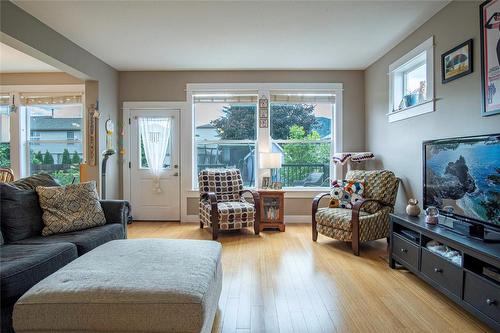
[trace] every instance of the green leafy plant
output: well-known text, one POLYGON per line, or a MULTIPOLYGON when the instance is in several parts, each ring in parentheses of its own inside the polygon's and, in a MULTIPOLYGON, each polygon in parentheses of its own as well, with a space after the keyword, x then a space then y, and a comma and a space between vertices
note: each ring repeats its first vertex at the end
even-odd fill
POLYGON ((11 167, 10 156, 10 143, 6 142, 8 143, 0 143, 0 167, 5 168, 9 168, 11 167))

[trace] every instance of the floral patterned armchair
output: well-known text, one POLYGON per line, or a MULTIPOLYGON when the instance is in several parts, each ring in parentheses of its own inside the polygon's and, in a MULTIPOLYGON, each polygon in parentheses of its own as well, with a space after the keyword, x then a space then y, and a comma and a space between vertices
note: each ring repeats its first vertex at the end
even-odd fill
POLYGON ((260 200, 258 192, 247 189, 243 189, 243 181, 239 170, 235 169, 230 169, 226 170, 204 170, 199 173, 199 181, 200 201, 199 208, 200 228, 207 227, 212 227, 212 232, 213 240, 217 239, 219 230, 231 230, 240 229, 253 226, 255 234, 259 235, 260 209, 260 200), (245 200, 242 196, 245 192, 250 193, 253 199, 253 203, 245 200))
POLYGON ((351 242, 353 253, 359 255, 359 243, 388 237, 390 229, 390 218, 389 213, 393 212, 394 203, 395 204, 399 181, 392 171, 384 170, 365 171, 363 170, 353 170, 347 172, 345 179, 364 182, 364 199, 357 202, 353 205, 352 209, 336 208, 318 208, 320 202, 323 197, 328 196, 329 198, 330 193, 324 193, 317 195, 313 201, 312 208, 312 237, 313 241, 317 241, 318 233, 342 241, 351 242))

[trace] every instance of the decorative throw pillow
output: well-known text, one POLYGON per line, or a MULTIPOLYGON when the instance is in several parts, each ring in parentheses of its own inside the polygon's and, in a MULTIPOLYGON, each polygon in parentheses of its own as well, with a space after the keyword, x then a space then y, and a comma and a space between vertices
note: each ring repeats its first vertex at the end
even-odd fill
POLYGON ((40 205, 43 211, 42 219, 45 225, 42 231, 42 236, 86 229, 106 224, 105 216, 99 200, 95 182, 91 182, 57 187, 44 187, 40 186, 36 188, 39 198, 40 205))
POLYGON ((40 235, 44 225, 42 221, 42 211, 40 207, 37 193, 32 189, 21 189, 15 186, 11 183, 0 183, 0 224, 5 243, 9 243, 21 240, 27 238, 40 235))
POLYGON ((9 184, 18 188, 27 190, 32 189, 30 190, 35 190, 37 186, 46 186, 44 187, 60 186, 57 180, 56 180, 49 174, 42 173, 20 179, 9 183, 9 184))
POLYGON ((331 195, 330 208, 339 208, 352 209, 353 205, 358 201, 363 199, 364 184, 363 182, 343 180, 334 180, 332 183, 331 195))

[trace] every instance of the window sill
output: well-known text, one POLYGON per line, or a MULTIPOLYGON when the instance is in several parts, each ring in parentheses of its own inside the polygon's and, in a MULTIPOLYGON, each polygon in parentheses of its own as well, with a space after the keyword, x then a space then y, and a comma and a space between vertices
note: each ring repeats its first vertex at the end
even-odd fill
MULTIPOLYGON (((330 188, 326 187, 324 188, 284 188, 285 194, 285 198, 314 198, 317 194, 321 193, 330 192, 330 188)), ((192 189, 187 191, 187 198, 199 198, 199 193, 198 189, 192 189)))
POLYGON ((387 114, 389 122, 394 122, 398 121, 417 116, 435 111, 435 101, 434 99, 426 101, 414 106, 408 107, 400 110, 396 110, 391 112, 387 114))

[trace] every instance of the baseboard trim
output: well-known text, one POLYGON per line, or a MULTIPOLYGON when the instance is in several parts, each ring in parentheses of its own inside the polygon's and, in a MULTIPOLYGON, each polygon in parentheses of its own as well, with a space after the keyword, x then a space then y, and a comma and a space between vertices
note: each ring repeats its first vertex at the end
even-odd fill
MULTIPOLYGON (((311 223, 311 215, 285 215, 284 219, 286 224, 291 223, 289 224, 298 223, 311 223)), ((186 215, 182 217, 181 223, 192 223, 199 222, 199 218, 198 215, 186 215)))
POLYGON ((311 220, 311 215, 286 215, 284 216, 285 224, 304 223, 311 223, 312 219, 311 220))
POLYGON ((197 215, 186 215, 182 217, 181 222, 182 223, 192 223, 199 222, 199 216, 197 215))

